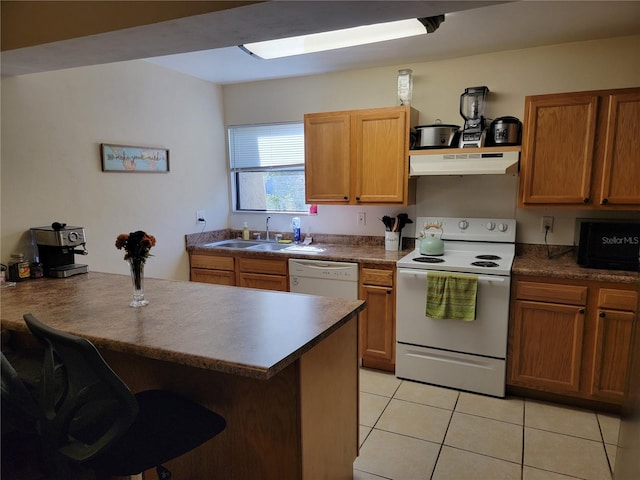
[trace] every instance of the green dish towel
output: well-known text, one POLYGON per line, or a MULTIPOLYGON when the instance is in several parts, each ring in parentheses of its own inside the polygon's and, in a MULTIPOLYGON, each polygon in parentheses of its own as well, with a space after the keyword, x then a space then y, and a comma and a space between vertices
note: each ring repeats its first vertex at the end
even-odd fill
POLYGON ((432 318, 471 321, 475 320, 477 288, 477 275, 456 274, 441 272, 428 272, 427 281, 426 316, 432 318))

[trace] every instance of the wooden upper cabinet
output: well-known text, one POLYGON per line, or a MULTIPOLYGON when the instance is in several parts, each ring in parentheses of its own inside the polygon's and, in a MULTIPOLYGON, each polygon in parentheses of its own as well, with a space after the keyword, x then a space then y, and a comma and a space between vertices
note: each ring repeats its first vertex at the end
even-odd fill
POLYGON ((545 207, 635 210, 640 209, 640 183, 635 179, 640 178, 640 138, 636 133, 640 127, 640 88, 531 96, 525 98, 525 116, 521 162, 519 207, 545 207))
POLYGON ((614 205, 631 205, 640 206, 640 88, 636 92, 624 94, 613 94, 609 96, 609 104, 605 137, 604 155, 601 188, 598 200, 601 204, 614 205))
POLYGON ((406 190, 406 184, 408 176, 408 149, 409 133, 407 126, 406 109, 390 109, 392 110, 367 111, 360 113, 355 113, 352 117, 352 130, 353 134, 352 151, 352 157, 355 164, 355 201, 361 203, 403 203, 406 190))
POLYGON ((342 204, 350 205, 365 204, 385 204, 406 205, 415 202, 414 189, 410 188, 408 156, 410 127, 418 123, 418 112, 410 107, 390 107, 384 108, 336 112, 305 114, 305 182, 307 203, 342 204))
POLYGON ((305 115, 304 123, 305 149, 305 190, 307 203, 350 203, 350 115, 345 112, 305 115))
POLYGON ((589 201, 592 163, 595 151, 595 134, 599 100, 598 95, 558 95, 527 97, 525 105, 525 119, 521 160, 521 192, 524 204, 582 204, 589 201))

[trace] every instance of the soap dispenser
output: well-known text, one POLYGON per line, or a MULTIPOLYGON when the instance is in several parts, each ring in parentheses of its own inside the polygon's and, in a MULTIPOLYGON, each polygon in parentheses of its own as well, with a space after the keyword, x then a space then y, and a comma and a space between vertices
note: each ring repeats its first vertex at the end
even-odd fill
POLYGON ((243 227, 242 236, 243 240, 249 240, 250 236, 250 234, 247 222, 244 222, 243 227))

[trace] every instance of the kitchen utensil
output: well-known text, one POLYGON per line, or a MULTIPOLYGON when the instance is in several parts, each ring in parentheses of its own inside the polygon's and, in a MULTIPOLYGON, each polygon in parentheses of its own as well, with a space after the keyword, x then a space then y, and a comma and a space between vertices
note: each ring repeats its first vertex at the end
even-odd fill
POLYGON ((509 146, 510 145, 520 145, 521 139, 522 124, 518 118, 511 116, 504 116, 496 119, 490 124, 487 141, 491 145, 509 146))
POLYGON ((460 97, 460 114, 465 120, 464 128, 460 136, 459 145, 461 148, 474 147, 483 147, 486 134, 485 130, 486 128, 484 112, 486 101, 486 97, 489 92, 488 87, 484 86, 466 88, 464 93, 460 97))
POLYGON ((393 226, 395 221, 393 217, 387 216, 386 215, 381 218, 381 220, 385 226, 385 230, 388 231, 392 231, 393 226))
POLYGON ((416 127, 416 140, 413 148, 418 149, 441 148, 447 148, 454 145, 460 128, 458 125, 443 124, 440 119, 437 119, 435 124, 419 126, 416 127))
POLYGON ((408 214, 404 213, 401 213, 397 215, 398 225, 398 231, 400 231, 401 232, 405 225, 413 223, 413 222, 410 218, 409 220, 408 214))
POLYGON ((440 256, 444 254, 444 241, 441 239, 443 232, 442 226, 438 224, 425 224, 423 233, 421 233, 420 244, 420 254, 430 256, 440 256), (426 233, 430 228, 441 230, 440 233, 437 237, 435 232, 426 233))

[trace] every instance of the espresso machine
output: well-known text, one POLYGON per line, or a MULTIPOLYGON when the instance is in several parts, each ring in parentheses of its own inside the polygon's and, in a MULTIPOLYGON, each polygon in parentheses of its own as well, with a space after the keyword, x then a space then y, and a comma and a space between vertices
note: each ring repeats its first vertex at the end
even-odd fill
POLYGON ((483 147, 485 143, 486 131, 487 127, 484 115, 486 97, 489 92, 488 87, 484 86, 466 88, 464 93, 460 97, 460 115, 464 118, 465 122, 460 138, 459 143, 459 148, 478 147, 483 147))
POLYGON ((43 266, 44 275, 49 277, 62 278, 88 272, 88 265, 75 263, 75 254, 84 255, 88 254, 85 246, 86 240, 84 228, 75 226, 67 226, 63 223, 55 222, 50 226, 31 228, 32 238, 37 247, 37 253, 43 266))

